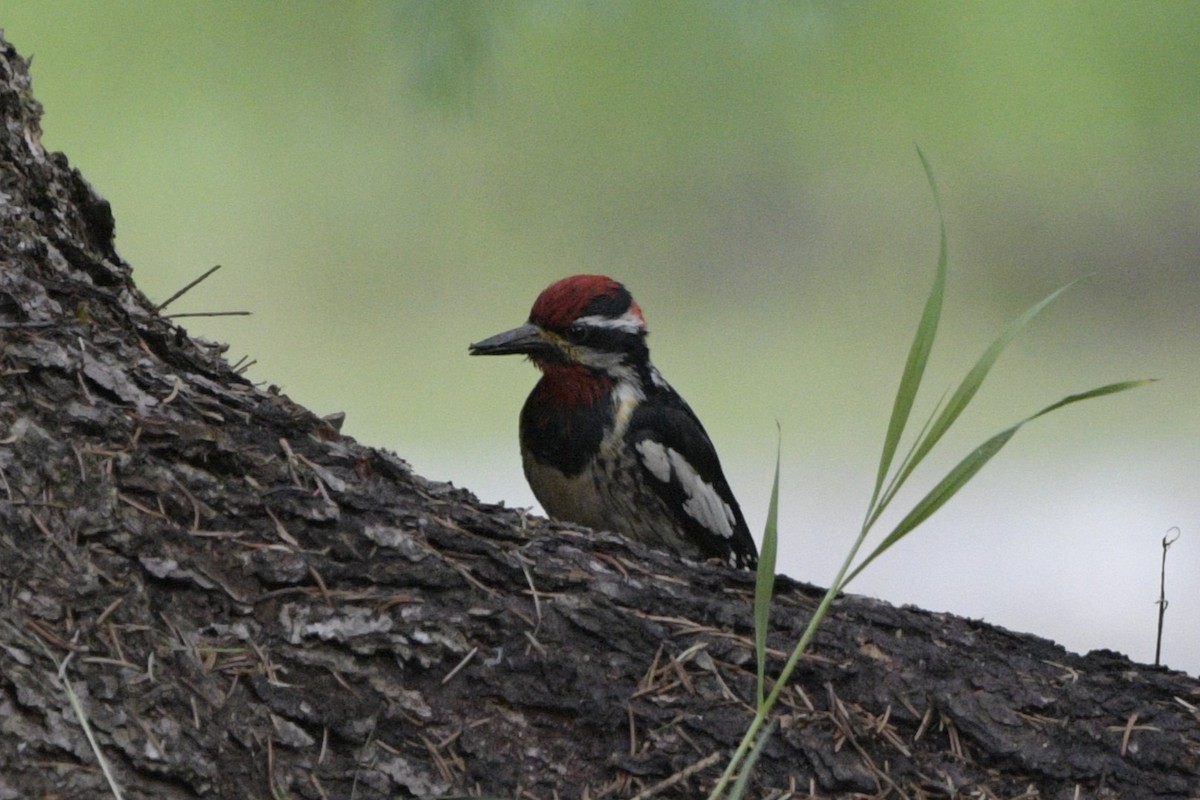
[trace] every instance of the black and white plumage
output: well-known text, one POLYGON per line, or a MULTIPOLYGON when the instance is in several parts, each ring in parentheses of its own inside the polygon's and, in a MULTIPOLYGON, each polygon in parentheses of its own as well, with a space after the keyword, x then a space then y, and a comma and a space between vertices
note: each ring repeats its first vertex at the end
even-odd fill
POLYGON ((651 545, 661 546, 693 559, 716 558, 735 567, 754 568, 758 553, 739 506, 723 474, 715 448, 695 414, 651 364, 646 340, 647 330, 641 310, 623 285, 605 276, 577 275, 555 282, 538 297, 526 324, 469 346, 471 355, 525 354, 542 370, 542 377, 529 396, 520 414, 520 440, 525 474, 539 502, 550 516, 594 528, 615 531, 651 545))

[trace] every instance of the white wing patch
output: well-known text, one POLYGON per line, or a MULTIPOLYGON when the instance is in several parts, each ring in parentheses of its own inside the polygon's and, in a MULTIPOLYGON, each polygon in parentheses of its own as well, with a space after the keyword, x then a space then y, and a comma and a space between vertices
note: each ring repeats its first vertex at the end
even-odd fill
POLYGON ((637 443, 636 448, 641 455, 644 467, 657 479, 664 483, 670 483, 673 475, 683 490, 687 498, 683 506, 685 512, 711 532, 728 539, 732 537, 735 518, 732 509, 720 496, 711 484, 703 480, 695 470, 680 453, 658 442, 646 439, 637 443))
POLYGON ((637 442, 636 447, 642 457, 645 468, 659 481, 666 483, 670 481, 671 473, 671 466, 668 453, 673 452, 660 443, 647 439, 637 442))

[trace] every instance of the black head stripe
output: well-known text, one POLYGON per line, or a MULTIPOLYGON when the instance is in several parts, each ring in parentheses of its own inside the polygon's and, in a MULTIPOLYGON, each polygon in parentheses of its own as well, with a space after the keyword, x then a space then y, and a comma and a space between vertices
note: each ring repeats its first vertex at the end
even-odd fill
POLYGON ((585 305, 582 316, 598 316, 615 319, 620 317, 628 311, 632 302, 631 294, 625 287, 618 284, 611 288, 606 292, 595 296, 585 305))

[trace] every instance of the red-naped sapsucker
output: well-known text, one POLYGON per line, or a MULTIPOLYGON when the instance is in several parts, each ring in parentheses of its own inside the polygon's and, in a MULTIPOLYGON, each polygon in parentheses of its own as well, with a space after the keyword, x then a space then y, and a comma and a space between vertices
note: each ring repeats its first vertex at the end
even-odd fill
POLYGON ((579 275, 556 281, 538 296, 526 324, 471 345, 471 355, 526 354, 543 373, 520 414, 520 440, 525 474, 537 500, 551 517, 610 531, 699 560, 715 558, 735 567, 754 568, 758 554, 742 513, 721 468, 715 448, 695 414, 650 362, 645 321, 638 305, 623 285, 605 276, 579 275))

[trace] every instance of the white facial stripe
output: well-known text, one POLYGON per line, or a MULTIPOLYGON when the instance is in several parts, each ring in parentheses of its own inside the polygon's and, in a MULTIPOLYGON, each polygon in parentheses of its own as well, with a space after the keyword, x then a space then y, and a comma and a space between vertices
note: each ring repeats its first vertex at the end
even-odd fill
POLYGON ((656 479, 668 484, 674 475, 687 497, 683 507, 685 512, 711 532, 726 538, 731 538, 733 534, 734 516, 732 509, 720 496, 711 484, 703 480, 679 452, 651 440, 643 440, 636 445, 645 467, 656 479))
POLYGON ((645 328, 645 323, 641 317, 631 309, 619 317, 615 318, 592 315, 576 319, 573 324, 608 329, 614 329, 629 333, 638 333, 645 328))

